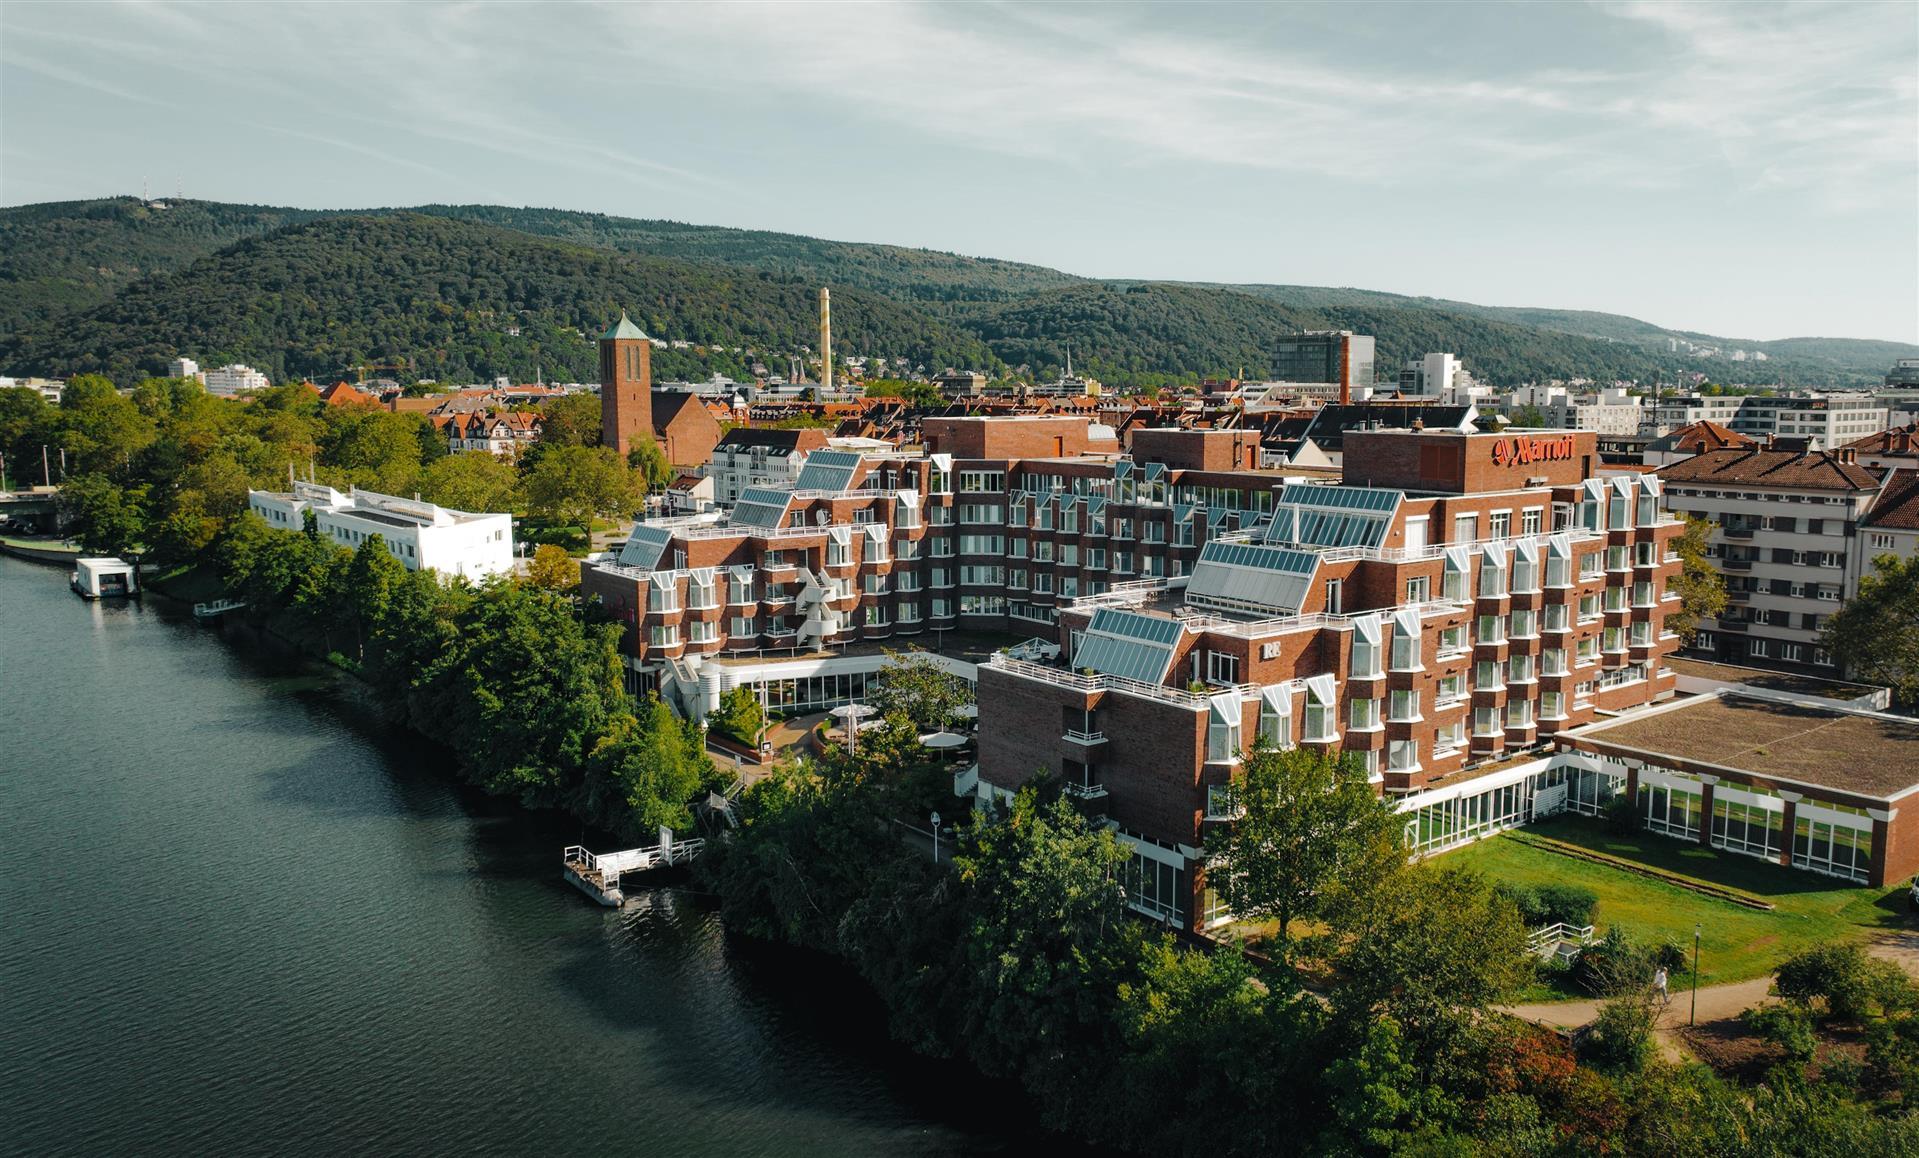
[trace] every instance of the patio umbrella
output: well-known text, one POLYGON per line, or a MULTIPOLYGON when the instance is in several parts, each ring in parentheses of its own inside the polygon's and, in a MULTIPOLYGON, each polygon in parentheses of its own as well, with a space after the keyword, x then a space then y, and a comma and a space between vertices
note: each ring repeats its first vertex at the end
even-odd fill
POLYGON ((939 731, 920 737, 920 742, 926 747, 938 750, 958 748, 968 743, 968 738, 961 734, 943 731, 939 731))

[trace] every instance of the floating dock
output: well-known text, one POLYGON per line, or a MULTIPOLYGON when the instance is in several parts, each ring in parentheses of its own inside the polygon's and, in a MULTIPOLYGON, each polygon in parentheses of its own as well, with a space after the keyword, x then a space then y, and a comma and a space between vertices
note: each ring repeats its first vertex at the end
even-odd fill
POLYGON ((662 828, 660 845, 597 855, 581 845, 568 846, 563 852, 563 878, 602 905, 617 908, 624 904, 625 898, 620 886, 624 874, 646 871, 690 862, 702 851, 705 843, 704 839, 675 840, 670 830, 662 828))

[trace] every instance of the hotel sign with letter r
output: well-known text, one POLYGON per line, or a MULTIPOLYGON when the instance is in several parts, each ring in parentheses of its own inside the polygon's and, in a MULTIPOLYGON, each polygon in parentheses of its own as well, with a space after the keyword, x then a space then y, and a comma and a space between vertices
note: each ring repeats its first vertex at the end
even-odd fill
POLYGON ((1508 467, 1547 461, 1568 461, 1576 457, 1575 438, 1569 434, 1562 436, 1518 436, 1497 440, 1491 447, 1492 462, 1497 466, 1508 467))

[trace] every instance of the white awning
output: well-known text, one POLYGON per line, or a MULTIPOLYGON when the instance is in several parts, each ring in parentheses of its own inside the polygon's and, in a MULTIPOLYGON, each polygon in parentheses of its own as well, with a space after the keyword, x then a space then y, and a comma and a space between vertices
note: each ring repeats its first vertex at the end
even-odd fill
POLYGON ((1501 542, 1490 542, 1483 545, 1482 554, 1487 565, 1502 570, 1506 569, 1508 557, 1505 544, 1501 542))
POLYGON ((1393 622, 1396 632, 1416 638, 1420 636, 1421 632, 1419 612, 1414 608, 1407 607, 1397 610, 1393 616, 1393 622))
POLYGON ((1538 564, 1538 542, 1534 540, 1520 540, 1513 545, 1520 560, 1534 565, 1538 564))
POLYGON ((834 525, 827 528, 828 534, 832 541, 841 545, 851 545, 853 527, 844 525, 834 525))
POLYGON ((915 490, 907 489, 897 492, 897 497, 900 504, 905 507, 915 509, 919 508, 921 501, 921 495, 915 490))
POLYGON ((888 529, 885 524, 877 523, 864 524, 863 530, 866 538, 875 543, 882 544, 886 542, 888 529))
POLYGON ((1645 494, 1656 498, 1661 496, 1663 492, 1663 481, 1659 476, 1651 474, 1639 475, 1641 489, 1645 494))
POLYGON ((1381 641, 1381 618, 1376 614, 1370 614, 1356 617, 1353 621, 1358 637, 1377 648, 1381 641))
POLYGON ((710 587, 715 582, 718 568, 714 567, 692 568, 689 573, 695 583, 703 587, 710 587))
POLYGON ((1463 572, 1467 572, 1470 568, 1470 548, 1463 545, 1446 547, 1444 553, 1446 570, 1463 572))
POLYGON ((1211 715, 1223 723, 1237 727, 1241 719, 1240 696, 1236 693, 1231 692, 1212 695, 1208 700, 1211 715))
POLYGON ((1547 541, 1549 554, 1551 558, 1571 559, 1572 549, 1571 535, 1561 533, 1552 535, 1547 541))
POLYGON ((1337 693, 1335 678, 1330 674, 1309 676, 1305 682, 1312 702, 1329 707, 1335 705, 1337 693))
POLYGON ((1278 684, 1263 687, 1260 692, 1261 701, 1272 713, 1279 716, 1290 717, 1292 708, 1293 692, 1289 684, 1278 684))

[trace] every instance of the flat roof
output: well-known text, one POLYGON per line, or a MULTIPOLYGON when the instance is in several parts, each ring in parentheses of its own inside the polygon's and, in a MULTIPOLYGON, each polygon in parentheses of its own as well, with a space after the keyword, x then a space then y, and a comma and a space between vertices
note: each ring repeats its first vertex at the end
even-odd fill
POLYGON ((1883 689, 1875 686, 1824 678, 1679 657, 1670 657, 1664 661, 1669 670, 1681 675, 1741 684, 1773 691, 1851 701, 1883 689))
POLYGON ((1907 722, 1877 715, 1727 693, 1681 700, 1678 707, 1641 713, 1574 731, 1573 736, 1596 744, 1632 748, 1651 756, 1744 772, 1761 779, 1779 779, 1884 800, 1919 786, 1919 720, 1907 722))

